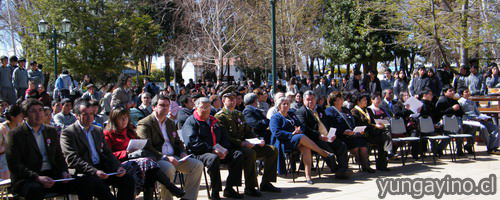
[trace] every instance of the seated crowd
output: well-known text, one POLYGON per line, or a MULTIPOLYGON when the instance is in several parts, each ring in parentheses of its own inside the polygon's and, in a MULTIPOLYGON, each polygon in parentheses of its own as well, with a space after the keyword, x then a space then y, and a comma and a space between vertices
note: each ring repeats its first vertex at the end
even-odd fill
MULTIPOLYGON (((392 139, 411 136, 426 136, 419 132, 418 121, 423 117, 430 117, 438 134, 450 134, 443 130, 442 116, 455 116, 461 126, 459 133, 479 133, 490 154, 499 154, 499 127, 492 120, 481 115, 477 104, 470 99, 471 95, 485 94, 485 87, 494 87, 498 69, 495 64, 492 68, 493 75, 484 82, 476 82, 477 67, 472 67, 468 77, 465 72, 446 82, 441 69, 438 76, 421 66, 410 83, 403 71, 394 73, 387 69, 383 81, 377 79, 377 72, 372 70, 364 80, 358 70, 338 83, 325 77, 314 81, 305 78, 301 85, 294 77, 285 85, 277 84, 278 92, 271 97, 267 81, 257 87, 252 80, 238 85, 217 81, 216 85, 210 81, 194 83, 191 79, 186 86, 182 81, 174 88, 170 86, 160 91, 145 77, 141 90, 135 90, 130 76, 121 74, 117 84, 98 89, 87 75, 83 83, 89 83, 77 91, 56 90, 55 95, 22 95, 19 101, 0 100, 0 110, 3 114, 0 126, 0 179, 11 179, 11 190, 13 194, 29 199, 42 199, 46 193, 70 193, 78 195, 79 199, 134 199, 141 191, 146 199, 153 199, 156 182, 161 185, 161 199, 197 199, 204 168, 210 178, 210 199, 220 199, 220 192, 227 198, 244 198, 245 195, 259 197, 265 192, 282 192, 275 184, 277 176, 288 173, 287 161, 293 153, 300 154, 307 184, 314 184, 311 174, 314 159, 321 159, 338 179, 347 179, 354 173, 348 167, 349 154, 353 156, 363 172, 390 171, 387 160, 398 159, 398 149, 402 144, 392 139), (407 133, 391 134, 390 119, 403 119, 407 133), (145 148, 130 151, 129 143, 135 139, 148 139, 145 148), (369 150, 377 149, 375 168, 370 167, 369 150), (423 105, 415 110, 406 101, 415 97, 423 105), (223 166, 228 170, 223 191, 220 171, 223 166), (184 181, 181 189, 172 182, 181 176, 184 181), (462 122, 467 120, 480 122, 476 127, 462 122), (236 189, 243 184, 243 177, 245 186, 242 194, 236 189), (328 134, 332 129, 336 129, 335 135, 328 134), (114 195, 110 186, 118 189, 114 195), (259 185, 258 174, 263 174, 259 185), (366 127, 359 131, 356 127, 366 127)), ((412 142, 411 155, 416 159, 423 155, 427 147, 424 142, 412 142)), ((462 140, 457 140, 457 156, 473 152, 474 139, 470 139, 462 150, 462 140)), ((442 140, 439 144, 430 144, 436 155, 441 156, 449 141, 442 140)), ((26 90, 45 92, 43 85, 37 87, 33 81, 26 90)))

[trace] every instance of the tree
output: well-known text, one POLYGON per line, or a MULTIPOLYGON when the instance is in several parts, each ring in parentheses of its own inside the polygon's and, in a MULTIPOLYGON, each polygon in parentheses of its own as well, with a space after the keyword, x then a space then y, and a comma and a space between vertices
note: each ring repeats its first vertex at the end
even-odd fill
POLYGON ((365 73, 369 70, 376 70, 376 66, 377 62, 393 59, 392 51, 393 45, 397 35, 397 32, 391 30, 393 25, 386 20, 392 16, 392 13, 382 7, 373 7, 365 1, 355 0, 324 0, 324 16, 321 23, 322 32, 326 42, 323 53, 336 64, 349 64, 356 63, 358 67, 360 63, 363 64, 365 73))
MULTIPOLYGON (((74 1, 40 0, 19 8, 21 23, 25 30, 19 33, 23 39, 22 44, 27 57, 40 63, 52 63, 53 53, 50 33, 42 37, 38 32, 37 27, 38 20, 43 19, 60 30, 60 22, 65 18, 70 19, 72 26, 71 33, 58 35, 59 67, 69 69, 75 75, 91 74, 95 80, 107 82, 118 75, 125 66, 132 61, 136 61, 156 52, 154 42, 159 29, 148 16, 138 13, 134 13, 124 1, 74 1)), ((46 68, 50 72, 54 69, 46 68)))

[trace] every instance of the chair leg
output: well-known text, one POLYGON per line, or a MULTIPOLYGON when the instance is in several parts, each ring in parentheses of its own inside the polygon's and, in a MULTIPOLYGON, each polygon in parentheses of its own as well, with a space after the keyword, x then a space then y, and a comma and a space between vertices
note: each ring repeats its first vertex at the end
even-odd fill
POLYGON ((452 156, 451 154, 452 158, 452 162, 456 162, 456 158, 458 155, 456 153, 458 146, 457 148, 453 142, 453 140, 454 139, 450 138, 450 141, 452 149, 451 151, 453 152, 451 152, 452 156))
POLYGON ((401 141, 403 145, 403 149, 402 147, 403 152, 401 152, 402 156, 401 154, 402 158, 401 156, 402 161, 402 165, 405 166, 406 155, 407 149, 406 151, 407 147, 406 149, 406 143, 405 141, 401 141))
POLYGON ((207 168, 203 167, 203 170, 205 182, 206 186, 208 199, 211 199, 210 191, 210 187, 208 183, 206 169, 207 168))

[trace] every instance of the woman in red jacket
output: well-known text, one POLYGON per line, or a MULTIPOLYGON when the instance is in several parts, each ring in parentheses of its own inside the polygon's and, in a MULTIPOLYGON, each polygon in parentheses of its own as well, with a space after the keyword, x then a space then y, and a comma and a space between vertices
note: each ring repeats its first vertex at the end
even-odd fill
POLYGON ((109 120, 104 132, 105 138, 114 155, 122 162, 122 166, 136 179, 138 192, 143 189, 144 193, 144 199, 146 200, 153 199, 153 191, 154 183, 157 181, 164 185, 173 195, 180 198, 180 197, 184 196, 185 192, 170 182, 170 180, 166 174, 161 171, 157 163, 155 161, 162 155, 156 155, 151 151, 147 151, 148 147, 142 150, 138 150, 133 152, 128 152, 127 147, 131 139, 137 139, 137 136, 129 120, 129 113, 128 109, 122 108, 116 108, 111 111, 109 120))

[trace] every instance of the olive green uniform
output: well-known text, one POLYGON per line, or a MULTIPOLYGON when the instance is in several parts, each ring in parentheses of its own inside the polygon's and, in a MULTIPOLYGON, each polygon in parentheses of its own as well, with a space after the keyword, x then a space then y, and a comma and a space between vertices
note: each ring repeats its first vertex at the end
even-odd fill
POLYGON ((253 131, 246 123, 243 114, 239 111, 235 110, 231 113, 227 108, 223 108, 214 116, 218 119, 222 129, 228 134, 232 147, 243 152, 244 154, 244 175, 246 188, 254 188, 257 186, 257 182, 256 159, 262 160, 265 162, 264 169, 264 174, 262 178, 261 184, 266 184, 272 182, 276 182, 277 162, 278 151, 274 146, 266 145, 262 146, 256 145, 252 148, 241 147, 241 143, 245 141, 245 139, 256 138, 257 136, 253 131))

